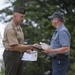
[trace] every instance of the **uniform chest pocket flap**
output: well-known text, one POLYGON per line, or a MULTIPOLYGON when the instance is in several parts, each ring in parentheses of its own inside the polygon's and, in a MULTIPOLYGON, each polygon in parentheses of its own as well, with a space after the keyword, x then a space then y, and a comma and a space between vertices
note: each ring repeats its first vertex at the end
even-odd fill
POLYGON ((23 33, 19 31, 17 31, 17 38, 20 39, 23 37, 23 33))

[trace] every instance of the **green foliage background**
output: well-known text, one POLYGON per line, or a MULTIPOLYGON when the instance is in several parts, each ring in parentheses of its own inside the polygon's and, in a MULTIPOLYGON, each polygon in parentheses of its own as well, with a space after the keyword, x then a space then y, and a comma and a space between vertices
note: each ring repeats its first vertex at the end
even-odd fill
MULTIPOLYGON (((50 43, 50 40, 55 28, 53 27, 52 26, 50 20, 47 18, 55 12, 58 11, 62 11, 64 13, 65 17, 65 26, 67 27, 71 34, 71 50, 70 59, 70 63, 68 71, 68 74, 66 75, 75 75, 75 71, 74 73, 75 67, 75 58, 74 60, 75 54, 75 50, 74 52, 75 46, 75 42, 74 38, 75 32, 75 1, 73 0, 20 0, 12 1, 14 0, 9 0, 7 1, 11 3, 11 6, 7 7, 4 9, 0 11, 1 15, 2 13, 2 17, 0 19, 2 22, 4 22, 2 21, 7 22, 12 19, 13 10, 13 6, 18 4, 23 5, 26 9, 27 13, 26 11, 25 18, 25 23, 24 23, 21 25, 23 29, 25 37, 25 42, 26 44, 30 44, 39 43, 40 41, 44 42, 48 44, 50 43), (11 18, 7 18, 7 16, 11 16, 11 18), (3 14, 4 14, 6 15, 3 16, 3 14)), ((51 58, 47 59, 47 54, 41 53, 43 52, 38 51, 39 55, 38 60, 37 62, 23 62, 24 66, 25 65, 24 69, 25 67, 25 71, 23 71, 27 74, 25 75, 44 75, 45 72, 49 70, 51 70, 51 58)), ((52 75, 50 74, 52 73, 48 74, 48 75, 52 75)))

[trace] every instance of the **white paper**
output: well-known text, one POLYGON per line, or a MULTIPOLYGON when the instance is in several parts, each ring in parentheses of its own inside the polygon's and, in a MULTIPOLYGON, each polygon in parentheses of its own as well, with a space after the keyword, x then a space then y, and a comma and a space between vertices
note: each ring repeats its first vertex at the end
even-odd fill
POLYGON ((38 54, 37 51, 31 51, 30 53, 24 52, 22 59, 24 61, 37 61, 38 54))
POLYGON ((48 48, 48 44, 40 42, 41 47, 44 49, 48 48))

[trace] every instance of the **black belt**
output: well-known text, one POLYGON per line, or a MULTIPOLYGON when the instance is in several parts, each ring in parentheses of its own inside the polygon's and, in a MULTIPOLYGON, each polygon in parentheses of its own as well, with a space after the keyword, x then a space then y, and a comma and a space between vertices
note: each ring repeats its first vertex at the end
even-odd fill
POLYGON ((56 54, 58 55, 51 57, 54 59, 63 59, 68 58, 68 55, 62 54, 56 54))
POLYGON ((3 50, 6 52, 11 52, 17 54, 15 53, 19 54, 22 53, 20 51, 16 51, 7 49, 3 50))

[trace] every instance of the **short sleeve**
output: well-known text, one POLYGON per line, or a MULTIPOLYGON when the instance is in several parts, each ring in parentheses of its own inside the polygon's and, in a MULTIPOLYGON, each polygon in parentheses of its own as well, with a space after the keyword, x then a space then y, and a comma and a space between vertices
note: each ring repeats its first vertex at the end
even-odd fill
POLYGON ((9 29, 8 31, 7 29, 7 38, 10 46, 16 44, 18 44, 18 39, 17 39, 15 31, 13 29, 9 29))
POLYGON ((68 31, 60 31, 59 34, 59 41, 61 46, 70 46, 70 35, 68 31))

